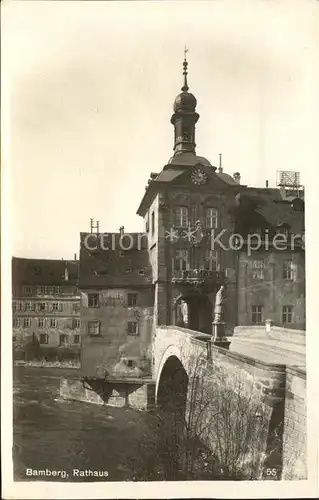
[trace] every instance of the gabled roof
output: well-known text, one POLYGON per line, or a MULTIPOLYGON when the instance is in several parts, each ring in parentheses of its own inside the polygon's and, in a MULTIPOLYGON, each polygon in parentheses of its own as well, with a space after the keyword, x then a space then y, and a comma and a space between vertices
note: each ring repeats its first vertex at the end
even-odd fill
POLYGON ((79 260, 70 261, 59 259, 36 259, 12 257, 12 281, 14 285, 77 285, 78 278, 79 260), (67 281, 65 278, 67 269, 67 281))
MULTIPOLYGON (((80 269, 79 288, 104 288, 113 287, 126 288, 152 285, 152 269, 149 260, 149 256, 147 246, 147 242, 143 233, 130 233, 132 239, 128 237, 124 238, 120 245, 120 233, 107 233, 108 237, 109 248, 105 251, 100 244, 99 239, 93 239, 89 243, 89 247, 99 247, 91 251, 85 243, 86 238, 88 242, 89 233, 81 233, 80 254, 80 269), (131 249, 123 251, 123 247, 131 249)), ((106 241, 103 247, 108 248, 106 241)))
POLYGON ((210 179, 214 178, 220 186, 224 186, 225 189, 234 188, 241 189, 240 185, 236 182, 227 174, 216 174, 216 169, 206 158, 198 156, 193 153, 175 154, 169 162, 158 175, 150 180, 144 195, 137 211, 139 215, 143 216, 156 195, 161 189, 165 189, 171 183, 176 184, 180 177, 182 182, 186 182, 183 178, 187 172, 190 172, 193 167, 199 167, 203 169, 210 179))

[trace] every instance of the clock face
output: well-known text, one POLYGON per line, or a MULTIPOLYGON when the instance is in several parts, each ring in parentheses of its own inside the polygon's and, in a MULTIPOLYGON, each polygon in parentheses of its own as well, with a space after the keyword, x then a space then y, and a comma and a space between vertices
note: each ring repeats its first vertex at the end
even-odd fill
POLYGON ((201 168, 197 168, 193 170, 191 177, 193 183, 197 185, 202 185, 206 183, 207 179, 207 175, 201 168))

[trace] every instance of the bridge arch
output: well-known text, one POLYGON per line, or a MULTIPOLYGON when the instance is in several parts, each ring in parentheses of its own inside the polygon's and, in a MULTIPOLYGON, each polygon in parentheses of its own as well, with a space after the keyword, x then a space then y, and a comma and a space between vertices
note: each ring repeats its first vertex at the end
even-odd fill
POLYGON ((178 411, 180 413, 185 414, 187 397, 188 383, 188 376, 182 361, 180 349, 175 346, 171 345, 165 351, 162 357, 159 367, 157 377, 155 394, 158 407, 162 410, 172 412, 178 411))
POLYGON ((188 385, 188 377, 185 369, 180 360, 175 356, 170 356, 166 361, 161 372, 158 386, 157 397, 157 404, 160 410, 171 413, 178 413, 184 417, 186 412, 186 408, 188 385))

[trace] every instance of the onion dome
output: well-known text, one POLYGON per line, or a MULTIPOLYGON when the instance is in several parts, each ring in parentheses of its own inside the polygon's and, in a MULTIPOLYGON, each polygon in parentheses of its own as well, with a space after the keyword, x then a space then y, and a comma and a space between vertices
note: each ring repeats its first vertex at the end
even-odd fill
POLYGON ((174 108, 173 106, 174 112, 176 112, 181 110, 190 111, 195 111, 196 105, 197 105, 197 101, 194 95, 193 94, 186 91, 181 92, 176 98, 174 102, 174 108))

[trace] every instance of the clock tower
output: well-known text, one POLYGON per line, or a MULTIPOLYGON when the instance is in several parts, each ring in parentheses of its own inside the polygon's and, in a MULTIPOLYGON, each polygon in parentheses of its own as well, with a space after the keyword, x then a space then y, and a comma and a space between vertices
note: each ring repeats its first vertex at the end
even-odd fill
POLYGON ((185 49, 185 55, 183 65, 184 82, 181 89, 182 91, 176 98, 174 104, 174 113, 171 118, 171 122, 174 126, 175 130, 175 135, 174 148, 175 154, 181 154, 187 152, 195 153, 195 126, 198 120, 199 116, 196 110, 197 101, 194 95, 188 91, 189 89, 187 81, 187 71, 188 63, 186 59, 186 55, 187 49, 185 49))
POLYGON ((159 173, 152 171, 137 213, 144 218, 144 232, 148 239, 149 258, 152 268, 152 279, 154 286, 154 311, 153 318, 154 332, 157 325, 177 325, 214 336, 222 336, 215 329, 215 308, 220 306, 216 301, 217 293, 227 284, 227 299, 223 305, 223 313, 229 328, 235 321, 235 307, 227 307, 226 302, 235 303, 235 273, 228 273, 227 281, 225 269, 234 267, 234 252, 224 252, 222 247, 211 248, 211 234, 217 234, 223 229, 223 241, 232 231, 232 220, 231 215, 239 185, 232 178, 230 183, 225 180, 207 158, 197 155, 195 151, 195 127, 200 115, 196 112, 197 100, 189 90, 187 79, 188 64, 185 51, 183 66, 183 74, 184 80, 181 92, 175 99, 171 121, 174 126, 174 154, 159 173))

